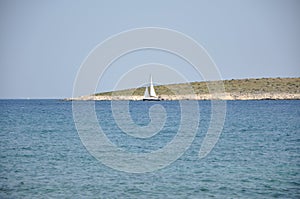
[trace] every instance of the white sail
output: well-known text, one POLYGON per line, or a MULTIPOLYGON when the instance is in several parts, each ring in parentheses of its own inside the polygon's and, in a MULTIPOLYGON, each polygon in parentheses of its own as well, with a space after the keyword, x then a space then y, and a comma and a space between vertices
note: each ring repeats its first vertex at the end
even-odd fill
POLYGON ((149 93, 148 87, 148 85, 145 89, 143 101, 161 101, 161 98, 160 98, 156 95, 152 80, 152 76, 150 76, 150 88, 149 86, 150 91, 149 93))
POLYGON ((144 98, 146 98, 151 97, 149 95, 148 88, 147 86, 144 93, 144 98))
POLYGON ((150 76, 150 96, 152 97, 156 97, 156 93, 155 92, 152 80, 152 76, 150 76))

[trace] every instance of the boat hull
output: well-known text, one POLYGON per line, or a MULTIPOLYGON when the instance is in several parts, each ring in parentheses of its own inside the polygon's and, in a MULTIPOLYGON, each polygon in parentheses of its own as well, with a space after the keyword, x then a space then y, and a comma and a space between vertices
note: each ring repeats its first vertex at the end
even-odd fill
POLYGON ((143 101, 161 101, 161 99, 159 98, 143 98, 143 101))

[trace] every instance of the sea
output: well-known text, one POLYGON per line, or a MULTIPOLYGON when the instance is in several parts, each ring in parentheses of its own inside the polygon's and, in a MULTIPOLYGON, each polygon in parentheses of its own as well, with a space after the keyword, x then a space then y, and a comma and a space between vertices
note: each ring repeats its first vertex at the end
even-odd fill
MULTIPOLYGON (((86 146, 78 130, 78 123, 74 119, 71 101, 52 100, 0 100, 0 198, 179 198, 300 198, 300 100, 227 101, 224 124, 216 143, 210 152, 204 157, 200 159, 199 152, 210 125, 212 109, 212 101, 196 101, 199 108, 199 119, 194 138, 181 154, 175 160, 164 166, 153 170, 137 172, 119 169, 109 165, 114 163, 121 168, 123 159, 113 153, 108 153, 109 163, 103 161, 95 156, 86 146)), ((115 120, 111 101, 96 101, 96 102, 80 102, 84 110, 85 103, 93 104, 99 126, 109 142, 125 153, 136 154, 150 154, 163 149, 175 139, 181 124, 182 109, 180 101, 165 101, 153 102, 131 101, 127 103, 131 120, 138 127, 145 127, 157 116, 150 111, 156 110, 157 106, 165 110, 163 126, 155 135, 142 138, 125 133, 115 120)), ((127 166, 133 165, 137 160, 128 155, 127 166)), ((114 111, 118 113, 124 110, 121 106, 117 106, 114 111)), ((143 166, 144 162, 140 160, 138 166, 143 166)), ((89 135, 88 127, 84 132, 89 135)), ((89 121, 84 126, 89 127, 89 121)))

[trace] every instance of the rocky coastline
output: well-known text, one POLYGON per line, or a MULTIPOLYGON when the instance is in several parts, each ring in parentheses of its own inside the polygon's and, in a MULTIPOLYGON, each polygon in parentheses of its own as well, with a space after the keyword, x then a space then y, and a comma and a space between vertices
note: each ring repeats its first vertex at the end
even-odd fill
MULTIPOLYGON (((300 93, 247 93, 242 93, 244 94, 238 93, 224 93, 220 94, 215 94, 181 95, 161 95, 160 97, 164 100, 300 100, 300 93)), ((64 100, 71 101, 75 100, 78 101, 83 101, 92 100, 96 101, 113 100, 134 100, 134 101, 143 99, 143 96, 139 96, 135 95, 129 96, 109 95, 105 96, 105 95, 98 96, 94 95, 87 95, 89 96, 84 96, 72 98, 68 98, 64 100)))

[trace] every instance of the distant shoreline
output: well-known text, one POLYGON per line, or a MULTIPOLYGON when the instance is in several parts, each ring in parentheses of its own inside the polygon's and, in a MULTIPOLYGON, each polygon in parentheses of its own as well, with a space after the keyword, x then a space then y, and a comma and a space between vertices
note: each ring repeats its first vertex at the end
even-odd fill
MULTIPOLYGON (((161 95, 162 99, 167 101, 176 100, 300 100, 300 94, 280 93, 274 93, 252 94, 245 95, 237 94, 233 94, 227 93, 223 95, 212 95, 208 94, 200 95, 171 95, 165 96, 167 95, 161 95)), ((68 98, 64 100, 71 101, 87 101, 91 100, 95 101, 99 101, 126 100, 130 100, 134 101, 143 100, 143 96, 96 96, 93 95, 89 96, 84 96, 76 98, 68 98)))
MULTIPOLYGON (((255 79, 249 79, 227 80, 223 81, 225 92, 215 93, 210 93, 207 88, 207 84, 219 83, 217 81, 205 82, 193 82, 189 84, 181 84, 163 85, 155 86, 158 95, 164 100, 300 100, 300 78, 259 78, 255 79), (187 89, 185 88, 192 88, 195 92, 193 94, 185 92, 192 89, 187 89), (176 90, 177 96, 172 91, 176 90)), ((111 92, 101 93, 90 95, 63 99, 69 101, 83 101, 92 100, 96 101, 111 100, 142 100, 143 98, 144 87, 141 88, 124 90, 111 92)))

